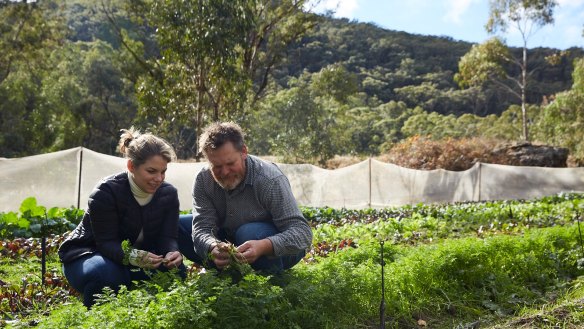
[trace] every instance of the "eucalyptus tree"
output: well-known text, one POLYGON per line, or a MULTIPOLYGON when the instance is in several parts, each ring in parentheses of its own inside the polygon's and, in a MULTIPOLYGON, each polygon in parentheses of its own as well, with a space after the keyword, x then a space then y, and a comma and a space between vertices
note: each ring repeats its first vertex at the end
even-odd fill
POLYGON ((0 61, 0 155, 5 156, 24 156, 41 152, 49 145, 54 136, 50 129, 52 113, 39 110, 39 104, 43 102, 42 96, 38 92, 42 85, 43 79, 47 72, 52 69, 47 60, 51 53, 64 42, 66 29, 60 14, 62 8, 59 2, 48 0, 32 2, 0 0, 0 48, 2 53, 0 61))
POLYGON ((504 84, 521 101, 522 123, 522 136, 523 140, 529 140, 528 127, 526 91, 528 86, 528 65, 527 48, 529 39, 541 28, 546 25, 554 22, 553 12, 558 3, 554 0, 489 0, 490 9, 488 22, 485 26, 487 32, 494 34, 498 32, 506 33, 510 27, 518 31, 522 39, 522 55, 520 59, 514 58, 500 39, 491 39, 481 45, 473 47, 459 62, 459 73, 456 78, 460 85, 475 85, 489 79, 495 81, 499 78, 503 77, 511 81, 512 85, 504 84), (520 68, 520 77, 513 77, 504 67, 503 63, 511 63, 520 68))
POLYGON ((353 150, 351 141, 352 128, 359 126, 348 113, 348 108, 349 99, 357 93, 356 77, 340 65, 331 65, 316 73, 305 72, 298 78, 291 79, 288 88, 272 93, 264 98, 257 104, 258 110, 251 115, 251 119, 256 122, 255 129, 249 131, 249 142, 254 151, 263 154, 270 154, 279 156, 283 162, 303 162, 324 164, 336 154, 348 154, 353 150))
POLYGON ((109 154, 115 154, 120 129, 129 127, 134 124, 137 110, 137 103, 134 96, 134 84, 127 78, 126 67, 131 60, 122 52, 117 51, 107 42, 100 40, 87 42, 83 41, 71 42, 52 54, 49 60, 56 68, 46 76, 40 91, 45 101, 38 107, 44 111, 53 110, 55 123, 53 129, 56 133, 57 137, 51 146, 51 150, 58 150, 82 145, 96 151, 109 154))
POLYGON ((534 126, 534 134, 539 141, 568 148, 571 154, 579 166, 584 165, 584 145, 582 141, 584 137, 584 58, 575 61, 574 66, 573 79, 574 83, 571 89, 557 94, 554 101, 547 106, 543 107, 537 120, 534 126))
MULTIPOLYGON (((243 121, 255 102, 262 97, 273 69, 284 59, 288 44, 297 40, 316 23, 316 16, 305 11, 304 6, 307 2, 303 0, 192 0, 188 1, 176 0, 161 1, 151 0, 127 0, 127 12, 153 35, 159 48, 159 56, 152 58, 143 58, 139 43, 130 40, 128 32, 120 28, 119 32, 124 44, 146 68, 147 73, 138 83, 138 96, 141 103, 141 115, 154 121, 157 127, 169 131, 191 127, 195 129, 197 137, 203 125, 210 121, 223 120, 236 120, 243 121)), ((116 23, 114 10, 108 10, 111 23, 116 23)), ((190 146, 178 144, 179 148, 196 146, 196 142, 190 146)))
MULTIPOLYGON (((513 81, 513 77, 506 71, 507 64, 513 61, 508 47, 498 38, 494 37, 480 44, 473 45, 469 51, 460 59, 458 72, 454 75, 454 79, 464 91, 474 94, 477 102, 481 99, 481 101, 486 103, 488 92, 478 92, 484 90, 488 82, 501 87, 519 100, 521 99, 521 93, 505 82, 513 81)), ((496 92, 494 89, 492 93, 496 92)))
POLYGON ((347 115, 352 122, 349 129, 354 147, 354 152, 363 155, 377 155, 384 151, 388 150, 405 137, 402 133, 403 125, 411 115, 424 111, 422 108, 411 109, 403 102, 391 101, 374 107, 360 106, 352 108, 348 111, 347 115))
POLYGON ((418 108, 417 113, 412 115, 405 121, 401 132, 407 137, 422 136, 429 136, 433 139, 437 140, 452 137, 458 137, 459 133, 457 123, 457 118, 453 115, 442 115, 436 112, 432 112, 420 111, 418 108))
POLYGON ((65 36, 63 22, 59 14, 60 7, 56 1, 49 0, 39 1, 22 1, 0 0, 0 49, 2 49, 2 59, 0 63, 0 85, 14 68, 13 63, 25 63, 36 66, 41 65, 51 51, 60 45, 65 36))

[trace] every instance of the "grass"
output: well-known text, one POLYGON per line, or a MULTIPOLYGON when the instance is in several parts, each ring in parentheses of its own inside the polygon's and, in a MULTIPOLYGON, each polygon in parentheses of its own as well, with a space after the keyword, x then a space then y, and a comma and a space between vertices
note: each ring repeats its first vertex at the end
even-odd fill
MULTIPOLYGON (((576 265, 579 258, 576 226, 533 229, 522 236, 495 236, 484 239, 468 238, 452 239, 416 247, 392 244, 384 245, 385 262, 386 328, 417 328, 421 322, 432 328, 449 328, 479 322, 483 326, 508 320, 510 328, 522 321, 539 321, 537 314, 530 314, 528 310, 550 308, 545 314, 559 316, 559 311, 578 311, 582 294, 580 276, 583 272, 576 265), (552 311, 551 306, 561 297, 565 300, 552 311), (515 314, 526 314, 520 318, 515 318, 515 314)), ((153 328, 177 327, 224 328, 370 328, 378 326, 381 290, 379 250, 372 244, 368 246, 339 250, 310 264, 301 264, 285 276, 276 278, 252 274, 235 284, 211 271, 206 274, 193 276, 185 282, 178 282, 167 291, 154 285, 105 297, 106 302, 85 313, 79 302, 58 308, 50 317, 38 318, 37 328, 54 328, 66 322, 70 328, 153 328)), ((567 322, 580 321, 577 313, 562 317, 567 322)))
POLYGON ((571 283, 569 290, 564 294, 557 296, 557 300, 541 306, 542 307, 526 308, 521 310, 518 315, 499 323, 484 328, 497 329, 515 329, 532 328, 553 329, 558 328, 575 329, 584 327, 584 277, 580 277, 571 283))
MULTIPOLYGON (((68 328, 287 328, 379 328, 381 289, 380 241, 384 240, 385 328, 474 328, 575 328, 584 326, 584 278, 582 246, 574 212, 581 199, 571 199, 537 203, 512 202, 476 205, 470 204, 454 207, 417 205, 375 214, 370 211, 364 213, 318 210, 314 216, 334 213, 350 219, 313 221, 314 239, 313 249, 303 262, 281 277, 265 277, 251 273, 234 283, 233 278, 211 271, 201 275, 195 267, 186 281, 172 281, 162 278, 117 295, 105 294, 101 304, 87 312, 76 298, 68 293, 66 286, 59 287, 66 295, 57 294, 42 307, 26 305, 20 313, 3 314, 4 320, 16 316, 21 321, 10 323, 9 327, 68 328)), ((18 284, 23 274, 40 270, 38 258, 16 256, 14 261, 2 261, 0 268, 3 280, 18 284)), ((61 270, 53 252, 49 257, 48 270, 61 270)), ((32 276, 29 280, 40 280, 40 276, 32 276)))

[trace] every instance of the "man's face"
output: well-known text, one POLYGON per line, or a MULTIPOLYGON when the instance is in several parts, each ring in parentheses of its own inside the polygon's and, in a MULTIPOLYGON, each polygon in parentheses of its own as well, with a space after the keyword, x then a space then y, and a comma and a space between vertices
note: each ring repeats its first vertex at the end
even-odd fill
POLYGON ((213 178, 224 190, 232 190, 240 184, 245 179, 246 167, 245 162, 247 155, 247 149, 244 144, 242 151, 237 151, 232 142, 228 142, 217 149, 208 151, 206 156, 209 163, 213 178))

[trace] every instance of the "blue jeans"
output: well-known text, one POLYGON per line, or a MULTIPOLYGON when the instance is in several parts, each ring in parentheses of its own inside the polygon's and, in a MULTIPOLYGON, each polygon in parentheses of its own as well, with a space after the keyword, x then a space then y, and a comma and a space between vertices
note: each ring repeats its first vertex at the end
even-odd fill
MULTIPOLYGON (((83 256, 69 263, 63 265, 63 272, 69 283, 72 287, 83 295, 83 304, 89 309, 95 302, 95 295, 102 293, 103 288, 108 287, 117 292, 121 285, 131 286, 132 281, 148 280, 149 278, 143 270, 137 267, 121 265, 114 262, 108 258, 101 255, 102 254, 98 252, 90 255, 83 256)), ((186 267, 182 263, 179 269, 179 274, 182 278, 186 278, 186 267)), ((161 266, 156 271, 168 271, 167 267, 161 266)))
MULTIPOLYGON (((249 240, 260 240, 280 233, 272 222, 252 222, 243 225, 238 228, 234 237, 229 237, 222 234, 223 230, 219 230, 218 239, 233 243, 238 246, 249 240)), ((253 269, 270 273, 277 273, 290 268, 299 262, 305 255, 305 251, 303 250, 296 254, 277 257, 273 257, 263 256, 259 258, 251 265, 253 269)), ((178 239, 179 249, 185 258, 199 264, 203 264, 200 257, 194 252, 192 237, 192 224, 193 216, 189 214, 179 216, 179 235, 178 239)), ((215 263, 206 262, 213 268, 215 263)))

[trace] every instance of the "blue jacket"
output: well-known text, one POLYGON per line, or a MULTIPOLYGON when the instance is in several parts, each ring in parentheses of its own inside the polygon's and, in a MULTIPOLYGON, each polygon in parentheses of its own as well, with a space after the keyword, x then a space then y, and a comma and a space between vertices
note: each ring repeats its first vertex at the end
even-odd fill
POLYGON ((168 183, 164 182, 155 193, 151 201, 145 206, 140 206, 134 197, 131 191, 127 172, 123 172, 102 179, 91 193, 88 203, 88 209, 79 225, 66 238, 59 248, 58 253, 60 259, 64 264, 87 254, 98 252, 117 263, 122 264, 124 256, 121 244, 123 240, 128 240, 134 248, 146 250, 163 256, 170 251, 178 251, 177 239, 178 231, 179 202, 176 188, 168 183), (143 227, 143 239, 137 240, 143 227))

